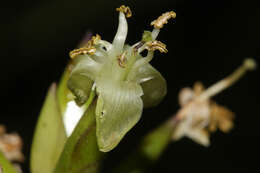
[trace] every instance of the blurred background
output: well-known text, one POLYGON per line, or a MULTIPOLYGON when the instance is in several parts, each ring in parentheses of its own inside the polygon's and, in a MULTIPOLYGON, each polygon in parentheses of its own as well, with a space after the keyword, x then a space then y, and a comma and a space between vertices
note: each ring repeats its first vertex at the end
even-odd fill
MULTIPOLYGON (((1 52, 0 85, 0 97, 2 101, 0 115, 0 124, 5 124, 10 132, 18 132, 24 140, 24 153, 27 158, 23 166, 25 172, 29 172, 29 154, 32 137, 36 122, 48 88, 52 82, 58 82, 61 75, 69 59, 68 52, 77 46, 77 45, 87 32, 98 33, 105 40, 112 41, 118 24, 118 14, 114 9, 122 4, 129 5, 133 12, 133 16, 129 20, 129 30, 127 42, 132 44, 140 40, 143 30, 151 30, 150 22, 166 11, 173 10, 177 13, 177 18, 169 22, 162 30, 158 39, 167 44, 169 52, 165 54, 157 53, 151 64, 166 78, 168 85, 168 93, 165 99, 158 107, 144 111, 141 121, 131 130, 120 144, 106 159, 104 169, 117 165, 122 158, 134 147, 147 132, 157 126, 178 110, 179 106, 177 100, 178 91, 185 86, 191 86, 195 81, 200 81, 209 86, 229 74, 240 65, 245 57, 253 57, 260 63, 259 53, 260 49, 260 8, 255 1, 235 0, 117 0, 110 1, 106 0, 54 0, 50 1, 44 0, 11 1, 7 4, 1 6, 0 47, 1 52)), ((218 132, 211 136, 211 146, 207 148, 202 147, 186 138, 171 144, 162 156, 158 163, 151 167, 148 172, 186 172, 191 171, 198 172, 258 172, 254 169, 259 169, 260 105, 260 96, 259 69, 248 74, 237 83, 214 98, 220 104, 226 106, 236 113, 235 127, 228 135, 218 132)))

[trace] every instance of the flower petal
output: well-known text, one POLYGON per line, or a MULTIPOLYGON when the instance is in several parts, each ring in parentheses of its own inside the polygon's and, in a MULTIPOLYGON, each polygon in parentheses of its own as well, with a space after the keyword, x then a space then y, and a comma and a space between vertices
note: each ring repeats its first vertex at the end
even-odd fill
POLYGON ((86 55, 78 57, 77 56, 77 60, 76 64, 71 73, 71 75, 68 81, 68 87, 76 97, 75 101, 80 106, 84 104, 88 98, 93 84, 93 80, 95 79, 98 74, 100 69, 101 69, 101 64, 93 60, 93 59, 86 55))
MULTIPOLYGON (((145 109, 146 108, 155 106, 160 103, 162 99, 163 99, 167 92, 167 85, 165 80, 159 72, 148 63, 147 63, 143 65, 138 67, 138 69, 133 69, 132 72, 131 76, 129 76, 131 80, 134 80, 141 84, 144 94, 142 97, 145 109)), ((142 60, 141 58, 139 61, 142 60)))
POLYGON ((96 112, 97 134, 97 139, 100 151, 107 152, 113 149, 121 140, 128 131, 137 123, 141 116, 143 105, 142 101, 140 96, 143 94, 140 85, 134 83, 119 81, 111 81, 111 79, 105 79, 101 80, 96 80, 98 97, 96 112))

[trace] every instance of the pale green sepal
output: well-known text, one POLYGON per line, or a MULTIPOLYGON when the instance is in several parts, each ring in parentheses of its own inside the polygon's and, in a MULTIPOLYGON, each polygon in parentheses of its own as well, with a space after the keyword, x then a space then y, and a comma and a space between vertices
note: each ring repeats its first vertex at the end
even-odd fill
POLYGON ((49 90, 42 109, 39 117, 34 135, 31 152, 31 156, 30 165, 32 173, 52 173, 58 160, 61 153, 66 140, 66 136, 62 118, 59 107, 56 90, 56 85, 53 83, 49 90))
POLYGON ((111 81, 111 79, 104 79, 102 80, 97 80, 97 90, 98 98, 96 112, 97 136, 98 144, 100 151, 107 152, 115 148, 127 132, 137 123, 141 116, 143 105, 141 97, 143 93, 141 88, 139 84, 135 83, 128 82, 122 81, 111 81))
POLYGON ((15 169, 11 163, 5 158, 1 151, 0 152, 0 172, 3 171, 3 173, 17 173, 17 169, 16 171, 15 169))

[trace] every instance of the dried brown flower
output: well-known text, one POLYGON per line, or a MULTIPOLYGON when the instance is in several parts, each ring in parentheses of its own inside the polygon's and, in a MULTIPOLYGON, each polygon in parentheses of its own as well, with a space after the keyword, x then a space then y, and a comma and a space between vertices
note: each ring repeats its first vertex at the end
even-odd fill
POLYGON ((1 125, 0 126, 0 149, 8 160, 12 161, 16 161, 21 162, 24 160, 24 157, 21 151, 22 149, 22 140, 18 134, 14 133, 9 134, 5 133, 5 127, 1 125))
POLYGON ((216 131, 218 129, 224 132, 228 132, 234 127, 233 121, 234 117, 234 113, 227 108, 218 104, 211 100, 211 96, 212 97, 226 88, 230 86, 235 82, 242 76, 244 75, 247 70, 252 70, 256 68, 256 62, 252 59, 246 59, 242 65, 233 73, 229 76, 218 82, 212 86, 205 90, 202 84, 198 82, 194 85, 193 89, 189 88, 184 88, 180 91, 179 96, 179 101, 181 108, 177 113, 174 119, 177 123, 175 124, 176 128, 173 134, 173 140, 177 140, 184 136, 186 136, 198 143, 205 146, 209 146, 210 142, 209 138, 210 136, 209 134, 216 131))
POLYGON ((185 88, 180 91, 179 100, 180 104, 182 107, 175 117, 181 121, 177 126, 175 131, 173 135, 173 140, 177 140, 184 136, 186 136, 192 139, 196 142, 202 145, 207 146, 210 144, 209 137, 210 132, 214 132, 218 127, 222 131, 226 132, 230 130, 233 126, 233 117, 234 117, 233 113, 226 108, 218 105, 214 102, 210 100, 201 100, 197 99, 204 90, 203 84, 199 83, 195 83, 193 90, 190 88, 185 88))

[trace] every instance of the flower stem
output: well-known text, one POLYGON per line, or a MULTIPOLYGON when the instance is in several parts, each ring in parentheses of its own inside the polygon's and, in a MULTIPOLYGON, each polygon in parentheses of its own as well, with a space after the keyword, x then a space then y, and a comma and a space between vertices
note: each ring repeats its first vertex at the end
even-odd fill
POLYGON ((116 169, 111 172, 116 173, 132 173, 139 172, 137 173, 145 172, 146 169, 152 164, 159 159, 159 158, 163 152, 168 146, 171 141, 172 137, 173 130, 175 129, 175 119, 171 118, 149 133, 145 136, 141 142, 136 150, 121 163, 119 165, 116 169))
POLYGON ((205 100, 209 99, 209 98, 214 96, 222 91, 227 88, 234 84, 239 79, 249 70, 254 70, 256 67, 256 62, 252 59, 249 58, 245 60, 243 64, 230 75, 227 77, 218 82, 212 86, 210 87, 201 94, 198 98, 200 100, 205 100))

